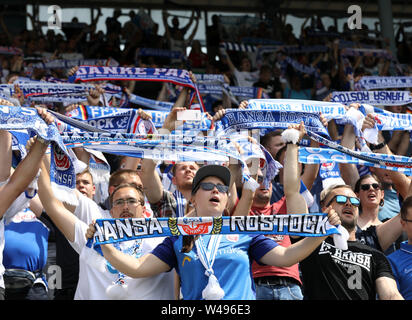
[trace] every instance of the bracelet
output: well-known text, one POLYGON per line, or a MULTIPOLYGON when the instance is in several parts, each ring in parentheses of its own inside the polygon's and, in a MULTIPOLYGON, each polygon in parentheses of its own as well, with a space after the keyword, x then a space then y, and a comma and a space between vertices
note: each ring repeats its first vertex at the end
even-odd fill
POLYGON ((372 151, 377 150, 383 148, 386 144, 386 142, 382 142, 378 144, 371 144, 370 146, 370 150, 372 151))

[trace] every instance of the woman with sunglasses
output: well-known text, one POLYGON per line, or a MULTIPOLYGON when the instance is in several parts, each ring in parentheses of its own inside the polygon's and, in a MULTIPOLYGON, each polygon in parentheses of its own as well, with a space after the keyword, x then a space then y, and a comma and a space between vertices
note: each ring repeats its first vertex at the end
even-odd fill
POLYGON ((379 211, 384 205, 384 191, 378 177, 374 174, 366 174, 357 180, 354 190, 360 201, 359 210, 359 216, 357 224, 356 237, 363 242, 376 249, 387 253, 388 254, 393 251, 386 251, 389 249, 394 249, 395 241, 402 235, 402 231, 399 214, 396 216, 384 222, 381 222, 378 217, 379 211))
MULTIPOLYGON (((289 266, 295 264, 310 254, 327 237, 308 237, 287 248, 280 246, 274 241, 262 235, 253 235, 231 234, 229 235, 209 235, 174 237, 168 237, 149 254, 137 259, 127 256, 110 245, 102 245, 103 254, 113 267, 126 275, 136 278, 152 276, 175 268, 181 278, 181 288, 183 299, 188 300, 215 299, 244 300, 255 300, 254 284, 251 273, 251 261, 255 260, 263 264, 279 266, 289 266)), ((211 217, 222 216, 228 199, 228 190, 231 178, 230 171, 225 167, 217 165, 206 165, 198 170, 193 181, 191 201, 195 208, 195 216, 204 217, 211 217)), ((334 210, 327 210, 329 221, 333 226, 340 223, 334 210)), ((94 225, 90 225, 86 236, 91 239, 95 231, 94 225)))
POLYGON ((363 229, 367 229, 369 226, 383 224, 378 218, 379 209, 384 205, 384 192, 382 188, 379 180, 377 176, 373 174, 367 174, 358 179, 358 181, 356 182, 354 190, 357 196, 360 200, 360 207, 359 209, 360 213, 358 223, 359 228, 363 229))

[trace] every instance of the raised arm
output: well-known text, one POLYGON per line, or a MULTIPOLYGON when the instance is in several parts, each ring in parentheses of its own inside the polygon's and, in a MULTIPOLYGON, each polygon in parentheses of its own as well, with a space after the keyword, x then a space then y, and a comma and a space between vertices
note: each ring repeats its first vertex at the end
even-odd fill
MULTIPOLYGON (((339 167, 342 177, 346 184, 350 185, 353 189, 356 183, 359 178, 359 174, 355 164, 349 164, 339 163, 339 167)), ((355 137, 354 127, 350 124, 345 124, 344 131, 342 136, 341 145, 349 149, 354 150, 355 146, 355 142, 356 136, 355 137)))
POLYGON ((2 130, 0 130, 0 182, 6 181, 10 176, 11 172, 12 156, 12 148, 11 150, 12 139, 11 135, 8 131, 2 130))
MULTIPOLYGON (((26 157, 18 165, 8 181, 4 186, 0 188, 0 196, 2 200, 0 203, 0 218, 1 218, 13 202, 27 187, 34 179, 38 172, 41 160, 47 148, 48 144, 38 138, 36 138, 34 143, 26 157)), ((53 122, 53 117, 44 110, 45 109, 37 108, 39 115, 49 124, 53 122)))
MULTIPOLYGON (((141 163, 141 174, 140 176, 144 187, 144 191, 147 198, 150 203, 157 203, 161 199, 163 192, 163 186, 162 182, 160 178, 156 172, 156 162, 151 159, 143 159, 141 163)), ((177 112, 184 110, 184 106, 186 105, 189 94, 189 88, 184 87, 180 93, 177 99, 168 115, 165 120, 162 127, 159 131, 159 133, 169 133, 174 130, 175 130, 177 121, 177 112)), ((191 74, 192 81, 195 75, 191 74)))
POLYGON ((75 239, 75 228, 76 218, 54 195, 50 182, 50 177, 48 172, 48 168, 47 161, 41 161, 41 173, 38 182, 38 194, 43 205, 43 207, 47 214, 52 220, 59 230, 63 233, 67 240, 73 242, 75 239))
POLYGON ((284 174, 283 181, 285 197, 286 197, 287 209, 288 214, 298 214, 308 213, 308 208, 306 202, 304 198, 300 193, 300 172, 298 162, 298 145, 296 144, 301 140, 305 133, 305 130, 303 122, 298 125, 293 125, 288 128, 298 130, 299 135, 298 142, 296 143, 288 143, 287 146, 284 164, 284 174))

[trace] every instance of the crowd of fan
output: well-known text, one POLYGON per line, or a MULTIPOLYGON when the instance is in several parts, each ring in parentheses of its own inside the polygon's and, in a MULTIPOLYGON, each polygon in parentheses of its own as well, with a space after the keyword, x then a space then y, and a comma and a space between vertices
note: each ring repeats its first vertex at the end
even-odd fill
MULTIPOLYGON (((115 10, 112 17, 106 19, 106 33, 95 30, 100 14, 89 26, 74 20, 58 34, 49 29, 46 35, 33 18, 33 30, 25 30, 17 34, 10 34, 1 16, 0 47, 20 48, 24 54, 2 54, 0 74, 2 83, 12 83, 18 77, 27 77, 26 68, 32 63, 55 60, 114 59, 122 66, 189 69, 196 73, 223 74, 227 83, 234 86, 262 88, 268 98, 329 101, 332 91, 350 91, 358 80, 364 75, 385 76, 412 76, 412 42, 407 36, 404 25, 400 25, 396 37, 396 54, 392 55, 397 62, 398 67, 390 60, 380 57, 366 56, 348 57, 354 73, 347 73, 340 53, 343 43, 350 43, 356 47, 386 49, 390 53, 389 42, 375 34, 372 38, 366 25, 359 32, 345 28, 339 33, 334 26, 325 30, 320 18, 308 18, 302 25, 299 38, 295 36, 292 26, 279 19, 261 22, 254 28, 240 30, 235 39, 228 34, 218 15, 212 16, 213 23, 206 28, 206 53, 202 50, 200 41, 195 39, 200 17, 198 12, 193 11, 186 26, 182 27, 175 16, 169 24, 167 11, 163 11, 164 35, 158 34, 159 25, 151 20, 142 28, 142 18, 133 11, 129 13, 130 20, 122 25, 118 20, 122 11, 115 10), (245 38, 277 42, 277 50, 258 57, 256 51, 246 52, 224 49, 220 45, 225 42, 238 42, 245 38), (181 52, 182 59, 139 55, 140 48, 150 48, 181 52), (319 77, 303 73, 281 63, 288 55, 303 65, 314 67, 319 77), (327 51, 287 53, 290 46, 302 47, 327 46, 327 51), (191 47, 186 57, 186 47, 191 47)), ((411 178, 394 171, 372 168, 367 169, 348 165, 341 167, 343 182, 352 187, 361 203, 357 235, 358 240, 388 255, 399 249, 403 240, 411 240, 412 234, 401 228, 401 220, 391 220, 399 216, 403 202, 412 195, 411 178), (370 191, 374 194, 361 195, 370 191)), ((47 227, 45 234, 49 247, 47 268, 55 263, 62 268, 63 282, 57 290, 37 291, 33 283, 21 285, 15 280, 26 277, 17 271, 22 269, 2 259, 9 279, 6 286, 6 299, 73 299, 79 279, 79 257, 66 240, 67 232, 58 229, 42 208, 37 212, 31 209, 47 227)), ((317 283, 304 274, 302 278, 296 265, 291 268, 260 269, 255 263, 253 271, 258 299, 302 299, 306 289, 306 298, 318 298, 315 288, 317 283), (275 294, 264 291, 268 286, 275 294), (282 292, 282 288, 289 288, 289 293, 282 292)), ((176 205, 176 201, 163 194, 163 189, 153 183, 154 168, 144 162, 106 155, 111 167, 112 176, 108 183, 113 189, 123 182, 134 182, 144 187, 148 210, 161 216, 169 216, 163 213, 176 205), (159 205, 162 200, 168 204, 159 205)), ((252 215, 286 213, 283 186, 283 176, 281 172, 271 185, 269 196, 262 191, 257 191, 250 210, 252 215)), ((394 154, 412 157, 412 134, 408 131, 381 132, 377 152, 394 154)), ((319 165, 306 165, 300 177, 315 197, 317 204, 315 211, 324 207, 323 201, 336 199, 322 193, 322 184, 319 174, 319 165)), ((283 164, 286 146, 278 131, 267 135, 260 141, 277 161, 283 164)), ((127 82, 116 82, 138 96, 159 100, 163 84, 154 82, 130 86, 127 82)), ((77 176, 77 190, 92 200, 95 190, 91 174, 84 173, 77 176)), ((207 98, 206 110, 213 116, 221 109, 240 107, 230 99, 207 98)), ((31 78, 40 80, 47 76, 62 79, 67 78, 69 69, 34 69, 31 78)), ((341 127, 332 138, 350 146, 355 137, 348 127, 341 127)), ((102 91, 95 91, 84 104, 98 104, 102 91)), ((407 113, 409 106, 385 106, 389 112, 407 113)), ((9 250, 16 250, 16 242, 8 246, 6 225, 5 258, 13 258, 9 250)), ((82 208, 87 215, 86 224, 92 221, 94 207, 82 208)), ((412 299, 410 289, 399 288, 405 299, 412 299)), ((403 219, 408 226, 411 222, 406 218, 412 207, 409 200, 403 219)), ((295 241, 285 237, 277 241, 288 247, 295 241)), ((179 292, 173 287, 172 294, 179 299, 179 292)), ((314 267, 308 261, 305 266, 307 271, 314 267)), ((377 284, 376 293, 385 297, 377 284)), ((198 165, 185 169, 196 172, 198 165)), ((90 299, 80 293, 75 298, 90 299)), ((140 288, 149 288, 151 284, 143 283, 140 288)), ((143 299, 143 295, 134 295, 134 299, 143 299)), ((19 101, 23 105, 25 101, 20 96, 19 101)), ((37 280, 34 270, 29 270, 37 280)), ((349 293, 346 298, 355 299, 349 293)), ((137 104, 131 108, 141 108, 137 104)), ((239 195, 244 196, 238 187, 239 195)), ((45 260, 42 266, 46 271, 45 260)), ((158 298, 171 298, 166 295, 158 298)), ((360 294, 358 298, 366 298, 360 294)))

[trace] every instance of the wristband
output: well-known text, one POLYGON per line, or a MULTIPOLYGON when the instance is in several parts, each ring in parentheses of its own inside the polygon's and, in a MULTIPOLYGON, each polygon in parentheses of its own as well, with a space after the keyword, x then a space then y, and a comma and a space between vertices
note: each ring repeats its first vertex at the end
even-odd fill
POLYGON ((386 144, 386 142, 382 142, 378 144, 371 144, 370 146, 370 150, 372 151, 377 150, 383 148, 386 144))
POLYGON ((281 135, 283 140, 286 144, 297 144, 299 141, 299 137, 300 133, 298 130, 294 129, 287 129, 283 131, 281 135))

